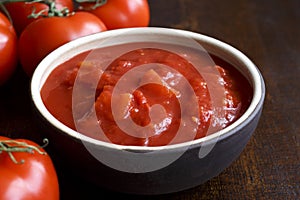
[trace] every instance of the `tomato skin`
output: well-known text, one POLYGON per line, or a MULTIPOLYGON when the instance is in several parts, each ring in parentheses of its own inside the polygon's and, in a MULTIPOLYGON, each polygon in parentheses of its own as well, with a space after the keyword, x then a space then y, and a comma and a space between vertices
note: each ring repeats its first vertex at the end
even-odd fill
MULTIPOLYGON (((16 160, 19 161, 24 160, 24 163, 17 164, 12 161, 7 152, 3 151, 0 154, 0 175, 1 179, 0 184, 0 199, 5 200, 11 199, 34 200, 42 199, 47 200, 59 200, 59 187, 57 175, 53 164, 51 159, 48 154, 41 154, 33 150, 33 153, 23 152, 14 152, 12 153, 16 160)), ((39 145, 29 140, 21 139, 17 139, 13 141, 24 142, 30 145, 38 147, 39 145)), ((0 141, 9 140, 9 138, 4 137, 0 135, 0 141)), ((42 148, 38 148, 43 152, 45 152, 42 148)))
POLYGON ((7 17, 1 13, 0 14, 0 85, 4 84, 7 80, 11 77, 15 70, 17 65, 17 37, 13 27, 7 17))
POLYGON ((106 30, 106 28, 102 21, 94 15, 90 13, 86 12, 76 12, 75 14, 67 17, 54 17, 42 18, 35 21, 28 25, 22 33, 19 39, 18 46, 20 62, 25 72, 30 76, 32 75, 35 69, 41 60, 48 54, 60 46, 68 42, 78 38, 84 36, 104 31, 106 30))
MULTIPOLYGON (((34 18, 28 18, 28 17, 33 11, 33 9, 35 9, 35 13, 37 13, 43 10, 48 10, 48 6, 46 4, 40 3, 12 2, 14 3, 6 3, 5 6, 9 13, 12 19, 17 35, 19 36, 24 29, 28 25, 32 22, 40 18, 42 17, 34 18)), ((57 9, 68 8, 71 13, 74 9, 73 1, 71 0, 57 0, 55 1, 57 9)))
POLYGON ((93 10, 91 8, 95 3, 85 3, 81 4, 82 8, 94 14, 100 18, 104 23, 108 29, 112 29, 132 27, 144 27, 149 25, 150 17, 150 12, 149 5, 147 0, 108 0, 107 3, 93 10))

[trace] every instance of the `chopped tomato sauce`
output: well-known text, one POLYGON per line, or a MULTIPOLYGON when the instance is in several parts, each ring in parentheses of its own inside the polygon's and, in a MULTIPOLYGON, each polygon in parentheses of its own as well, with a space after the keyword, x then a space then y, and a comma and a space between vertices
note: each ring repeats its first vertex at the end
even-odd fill
MULTIPOLYGON (((99 50, 95 57, 87 59, 90 51, 79 54, 57 67, 49 76, 41 90, 42 99, 50 113, 67 126, 75 130, 80 125, 80 132, 90 137, 101 140, 123 145, 150 146, 159 146, 183 142, 204 137, 233 123, 243 114, 249 105, 252 97, 252 89, 247 80, 231 65, 218 57, 210 55, 215 64, 211 66, 205 66, 198 70, 186 55, 182 55, 166 50, 155 48, 144 48, 133 50, 116 58, 107 66, 103 66, 103 62, 99 62, 99 59, 105 59, 110 49, 99 50), (83 89, 82 97, 88 96, 90 90, 94 91, 93 96, 76 107, 77 116, 80 116, 75 123, 74 116, 74 106, 72 101, 74 89, 74 84, 80 84, 83 89), (96 127, 101 128, 104 134, 100 134, 96 127), (96 115, 96 120, 92 117, 93 111, 96 115), (83 77, 79 83, 78 76, 83 77), (96 82, 94 90, 92 84, 96 82), (132 73, 128 77, 124 75, 132 73), (88 103, 92 100, 92 104, 88 103)), ((198 56, 194 54, 189 56, 198 56)))

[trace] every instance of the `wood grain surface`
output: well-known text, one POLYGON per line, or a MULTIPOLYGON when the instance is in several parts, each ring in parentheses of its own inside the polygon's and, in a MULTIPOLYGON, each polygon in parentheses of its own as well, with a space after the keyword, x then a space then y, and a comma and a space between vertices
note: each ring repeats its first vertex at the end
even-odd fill
MULTIPOLYGON (((188 30, 214 37, 232 45, 247 55, 259 68, 265 80, 267 91, 264 108, 260 122, 253 136, 240 156, 231 166, 224 170, 221 174, 200 186, 178 193, 155 196, 139 196, 120 194, 98 188, 65 172, 58 172, 61 186, 61 199, 108 199, 112 198, 119 199, 181 199, 185 200, 206 199, 300 199, 300 111, 299 107, 300 95, 300 0, 229 0, 225 1, 219 0, 149 0, 151 11, 151 22, 150 26, 175 28, 188 30)), ((30 79, 19 69, 11 80, 5 85, 0 88, 0 134, 15 138, 21 137, 36 138, 40 134, 32 117, 30 105, 29 86, 30 79)))

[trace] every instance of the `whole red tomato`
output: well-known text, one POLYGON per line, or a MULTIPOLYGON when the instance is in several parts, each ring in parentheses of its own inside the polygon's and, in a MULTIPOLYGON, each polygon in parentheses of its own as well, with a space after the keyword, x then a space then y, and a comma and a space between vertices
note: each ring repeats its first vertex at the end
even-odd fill
POLYGON ((0 14, 0 85, 1 85, 9 79, 15 70, 17 63, 17 37, 13 27, 7 17, 1 13, 0 14))
POLYGON ((20 37, 18 45, 20 61, 23 68, 30 77, 39 63, 45 56, 55 49, 64 44, 77 38, 106 30, 106 28, 102 21, 94 15, 90 13, 86 12, 76 12, 75 14, 65 17, 52 17, 42 18, 35 21, 30 24, 25 28, 20 37))
POLYGON ((150 17, 150 12, 149 5, 147 0, 108 0, 105 4, 96 8, 97 9, 92 9, 95 3, 81 3, 82 9, 86 10, 94 14, 100 18, 104 23, 108 29, 112 29, 132 27, 144 27, 149 25, 150 17))
MULTIPOLYGON (((32 14, 33 10, 36 13, 40 12, 44 10, 45 11, 44 13, 46 14, 48 10, 48 6, 46 5, 47 4, 34 2, 35 3, 27 2, 9 2, 11 3, 6 3, 5 6, 9 13, 12 19, 17 35, 20 35, 24 28, 32 22, 41 17, 35 18, 28 18, 28 16, 32 14)), ((68 8, 71 13, 74 9, 73 2, 72 0, 56 0, 55 3, 57 9, 59 9, 68 8)))
POLYGON ((8 138, 0 136, 0 180, 0 199, 3 200, 17 199, 30 200, 59 200, 59 187, 57 175, 51 159, 47 153, 35 143, 29 140, 20 139, 12 140, 8 138))

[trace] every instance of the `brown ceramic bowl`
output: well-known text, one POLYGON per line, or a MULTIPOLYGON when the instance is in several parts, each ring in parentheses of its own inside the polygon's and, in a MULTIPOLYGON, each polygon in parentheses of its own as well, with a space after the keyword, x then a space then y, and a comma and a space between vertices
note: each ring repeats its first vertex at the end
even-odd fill
POLYGON ((139 194, 159 194, 175 192, 194 187, 216 176, 232 163, 241 153, 256 128, 262 111, 265 94, 265 87, 263 79, 257 67, 241 52, 228 44, 207 36, 187 31, 162 28, 134 28, 109 31, 77 39, 60 47, 47 56, 38 66, 32 78, 31 89, 32 101, 42 129, 50 141, 50 146, 56 153, 56 158, 75 173, 87 179, 100 186, 120 192, 139 194), (151 41, 190 45, 185 43, 185 36, 202 45, 205 50, 223 59, 235 67, 249 82, 253 89, 253 98, 248 108, 240 118, 229 126, 206 137, 182 143, 156 147, 126 146, 118 145, 93 139, 71 129, 60 122, 46 109, 40 94, 41 88, 52 70, 65 61, 82 52, 96 48, 101 44, 108 46, 117 43, 129 43, 133 41, 146 41, 151 37, 151 41), (127 35, 126 40, 120 39, 119 35, 127 35))

